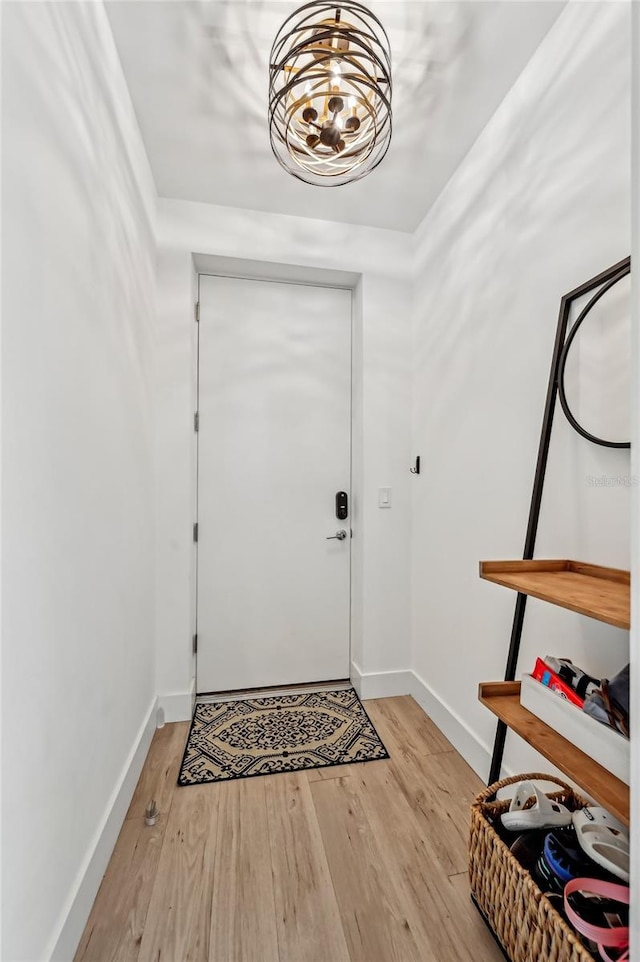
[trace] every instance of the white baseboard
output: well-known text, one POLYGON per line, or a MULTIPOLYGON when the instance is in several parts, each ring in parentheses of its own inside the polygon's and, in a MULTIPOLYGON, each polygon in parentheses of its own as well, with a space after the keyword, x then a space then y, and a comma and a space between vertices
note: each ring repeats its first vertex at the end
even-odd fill
POLYGON ((488 777, 492 751, 478 737, 451 707, 433 691, 427 683, 413 671, 413 688, 411 693, 416 701, 483 781, 488 777))
POLYGON ((359 697, 362 698, 362 674, 360 670, 354 662, 351 662, 350 667, 350 680, 359 697))
POLYGON ((124 820, 150 746, 156 724, 157 701, 154 697, 110 798, 95 836, 77 876, 75 884, 62 914, 46 958, 52 962, 71 962, 74 956, 124 820))
POLYGON ((188 721, 192 720, 195 697, 195 688, 189 691, 176 693, 159 694, 158 699, 158 708, 163 714, 165 723, 188 721))
POLYGON ((361 699, 368 699, 390 697, 413 693, 413 672, 409 670, 399 670, 369 673, 363 673, 356 664, 352 662, 351 669, 351 681, 361 699))

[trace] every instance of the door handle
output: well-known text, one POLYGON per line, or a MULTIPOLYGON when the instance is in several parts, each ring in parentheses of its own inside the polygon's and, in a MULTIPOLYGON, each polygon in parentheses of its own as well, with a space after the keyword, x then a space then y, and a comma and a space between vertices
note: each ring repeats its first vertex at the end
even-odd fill
POLYGON ((334 536, 330 536, 325 539, 330 540, 336 539, 341 541, 346 539, 347 533, 343 528, 342 530, 338 530, 334 536))

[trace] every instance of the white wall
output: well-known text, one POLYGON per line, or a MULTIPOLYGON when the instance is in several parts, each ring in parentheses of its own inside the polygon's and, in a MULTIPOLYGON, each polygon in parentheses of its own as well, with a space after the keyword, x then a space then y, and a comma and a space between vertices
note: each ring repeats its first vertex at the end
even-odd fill
MULTIPOLYGON (((414 319, 414 447, 423 455, 425 471, 414 489, 412 521, 412 638, 414 667, 436 704, 445 705, 457 721, 450 731, 485 778, 489 769, 486 750, 492 744, 496 721, 476 700, 477 682, 503 677, 515 599, 514 593, 478 580, 478 559, 521 558, 560 296, 628 254, 630 241, 630 12, 627 4, 569 4, 417 232, 414 319)), ((536 556, 574 557, 620 567, 629 566, 629 488, 588 488, 587 475, 629 475, 629 452, 594 447, 575 434, 557 408, 536 556)), ((628 661, 628 633, 530 599, 519 665, 528 671, 536 654, 562 653, 608 676, 628 661)), ((509 735, 505 763, 520 772, 532 760, 521 740, 509 735)))
POLYGON ((71 958, 105 866, 153 727, 154 686, 153 521, 153 389, 152 360, 154 273, 153 219, 155 192, 103 8, 100 4, 3 3, 3 502, 2 708, 3 712, 3 958, 10 962, 71 958))
POLYGON ((193 253, 362 274, 356 295, 356 343, 361 354, 355 374, 357 413, 362 425, 361 449, 356 448, 355 480, 365 478, 359 506, 354 500, 354 518, 358 512, 360 547, 354 545, 356 567, 356 598, 362 598, 362 609, 354 624, 353 656, 359 670, 366 675, 409 668, 409 528, 410 398, 409 365, 411 243, 409 235, 375 229, 184 202, 160 200, 158 227, 159 249, 159 296, 157 390, 158 439, 157 598, 158 665, 157 686, 169 718, 185 714, 195 669, 191 655, 192 603, 190 588, 193 462, 192 434, 194 361, 193 340, 193 253), (377 505, 377 487, 393 486, 393 509, 381 511, 377 505))

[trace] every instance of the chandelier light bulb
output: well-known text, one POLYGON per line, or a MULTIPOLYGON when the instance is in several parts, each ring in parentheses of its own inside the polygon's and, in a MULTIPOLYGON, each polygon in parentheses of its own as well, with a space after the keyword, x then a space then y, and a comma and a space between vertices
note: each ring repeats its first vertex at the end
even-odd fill
POLYGON ((270 57, 269 120, 271 146, 278 161, 292 175, 310 184, 326 186, 338 186, 360 179, 376 167, 387 152, 391 138, 391 58, 388 38, 379 19, 360 2, 347 2, 337 6, 324 0, 312 0, 287 18, 275 39, 270 57))

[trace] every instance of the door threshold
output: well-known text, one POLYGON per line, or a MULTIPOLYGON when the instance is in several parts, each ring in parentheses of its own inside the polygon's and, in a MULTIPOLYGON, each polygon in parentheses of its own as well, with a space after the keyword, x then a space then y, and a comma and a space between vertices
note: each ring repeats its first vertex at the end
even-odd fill
POLYGON ((338 690, 343 690, 353 687, 350 679, 339 679, 322 682, 296 684, 249 689, 239 689, 220 692, 197 694, 195 703, 202 704, 265 697, 276 697, 282 695, 289 695, 338 690))

